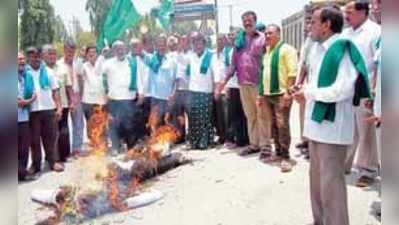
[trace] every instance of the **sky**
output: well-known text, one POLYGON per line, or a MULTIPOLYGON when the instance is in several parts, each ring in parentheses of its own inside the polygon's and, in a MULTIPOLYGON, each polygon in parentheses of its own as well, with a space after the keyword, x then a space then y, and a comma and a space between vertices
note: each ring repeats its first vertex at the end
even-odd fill
MULTIPOLYGON (((247 10, 252 10, 256 12, 258 16, 258 20, 266 24, 271 23, 275 23, 280 24, 282 19, 283 19, 302 9, 305 4, 309 2, 309 0, 217 0, 219 7, 219 28, 220 32, 227 32, 230 26, 229 11, 228 5, 232 4, 232 26, 241 26, 241 20, 240 15, 247 10)), ((49 0, 55 9, 55 13, 61 15, 67 27, 74 15, 79 20, 84 30, 90 30, 89 16, 85 9, 86 0, 49 0)), ((158 4, 159 0, 134 0, 135 6, 139 12, 143 14, 150 11, 150 9, 158 4)), ((205 0, 212 2, 215 0, 205 0)))

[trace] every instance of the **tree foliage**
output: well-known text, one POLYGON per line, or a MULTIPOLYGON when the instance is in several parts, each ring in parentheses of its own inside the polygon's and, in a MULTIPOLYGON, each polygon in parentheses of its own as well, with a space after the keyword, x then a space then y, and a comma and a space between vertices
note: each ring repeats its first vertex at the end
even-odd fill
POLYGON ((86 5, 85 7, 87 12, 89 13, 89 17, 92 30, 97 37, 100 34, 101 30, 106 18, 111 6, 112 2, 112 0, 87 0, 86 5))
POLYGON ((55 34, 54 41, 58 42, 62 42, 63 41, 69 37, 66 27, 62 19, 58 14, 55 18, 54 23, 55 34))
POLYGON ((49 0, 31 0, 27 1, 23 1, 22 8, 23 6, 23 13, 21 17, 21 31, 20 46, 23 50, 30 46, 41 46, 47 43, 52 43, 54 39, 55 35, 54 20, 55 22, 54 10, 52 6, 49 2, 49 0))

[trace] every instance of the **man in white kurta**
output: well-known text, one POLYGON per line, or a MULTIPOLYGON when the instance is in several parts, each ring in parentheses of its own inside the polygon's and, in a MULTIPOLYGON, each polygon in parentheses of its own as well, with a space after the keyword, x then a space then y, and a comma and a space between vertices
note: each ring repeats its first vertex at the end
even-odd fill
POLYGON ((355 82, 357 78, 357 72, 350 59, 348 52, 345 53, 339 65, 336 80, 332 85, 323 88, 318 87, 320 69, 327 51, 339 38, 339 33, 342 29, 343 23, 343 17, 340 11, 335 8, 329 7, 320 9, 315 11, 312 18, 311 38, 317 42, 311 49, 309 57, 309 63, 308 84, 298 91, 294 93, 294 98, 302 102, 306 99, 304 126, 304 136, 309 139, 310 162, 310 182, 311 202, 314 221, 315 225, 349 225, 347 198, 347 193, 345 179, 345 160, 347 151, 347 147, 353 143, 354 123, 354 108, 352 104, 355 88, 355 82), (312 115, 316 102, 329 103, 335 103, 335 117, 333 121, 322 120, 321 122, 313 120, 312 115))
POLYGON ((143 136, 149 135, 149 131, 146 127, 147 122, 150 114, 151 102, 150 77, 149 67, 144 62, 145 53, 144 53, 142 40, 138 39, 132 39, 130 43, 132 50, 132 54, 128 57, 136 58, 137 62, 137 88, 138 96, 137 105, 140 110, 140 114, 136 115, 140 117, 139 122, 137 129, 139 129, 137 133, 139 138, 145 137, 143 136))
POLYGON ((128 149, 132 148, 137 140, 137 136, 135 132, 137 107, 135 102, 137 93, 135 88, 131 88, 132 76, 130 65, 126 54, 124 42, 116 41, 112 46, 115 56, 104 63, 103 72, 105 73, 108 86, 108 99, 107 108, 112 117, 110 122, 109 133, 112 143, 112 149, 111 153, 115 154, 122 151, 122 141, 126 143, 128 149))
MULTIPOLYGON (((356 151, 357 151, 357 155, 355 165, 360 169, 361 175, 356 185, 360 187, 364 187, 370 185, 374 180, 378 166, 378 162, 375 126, 367 122, 366 119, 372 115, 372 111, 368 109, 363 102, 361 105, 355 109, 355 139, 353 144, 349 148, 346 165, 346 172, 349 173, 353 163, 356 151)), ((369 19, 369 3, 365 1, 361 3, 353 1, 349 1, 345 7, 345 18, 350 26, 344 30, 342 35, 351 40, 356 44, 360 51, 366 64, 370 76, 369 80, 372 80, 371 77, 375 68, 374 57, 376 51, 375 44, 376 40, 380 37, 381 29, 379 25, 369 19)))

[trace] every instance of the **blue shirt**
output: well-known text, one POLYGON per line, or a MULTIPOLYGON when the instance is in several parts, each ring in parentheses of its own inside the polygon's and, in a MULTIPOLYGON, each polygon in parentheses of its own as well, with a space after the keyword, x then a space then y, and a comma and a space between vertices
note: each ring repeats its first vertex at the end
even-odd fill
MULTIPOLYGON (((18 122, 25 122, 29 121, 29 107, 25 106, 26 107, 18 107, 18 122)), ((18 75, 18 90, 17 97, 21 99, 25 98, 24 97, 24 80, 23 76, 18 75)))
POLYGON ((171 95, 174 88, 175 82, 177 78, 177 64, 174 58, 169 56, 170 55, 166 55, 161 65, 158 73, 156 73, 150 69, 150 87, 151 97, 158 98, 156 99, 168 100, 168 99, 171 95))

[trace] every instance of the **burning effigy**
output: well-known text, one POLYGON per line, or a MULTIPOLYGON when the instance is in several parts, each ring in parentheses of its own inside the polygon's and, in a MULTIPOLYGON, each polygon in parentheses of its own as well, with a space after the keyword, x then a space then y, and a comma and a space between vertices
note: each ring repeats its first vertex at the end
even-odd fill
POLYGON ((88 122, 90 129, 89 140, 90 138, 90 154, 86 157, 79 159, 78 163, 85 166, 85 172, 79 175, 74 184, 61 186, 51 190, 33 190, 31 196, 32 200, 43 205, 51 210, 52 214, 42 220, 37 222, 37 225, 78 224, 86 220, 94 218, 108 213, 125 211, 131 209, 147 205, 159 200, 163 197, 163 193, 156 190, 144 190, 140 184, 147 180, 177 167, 192 162, 181 153, 171 151, 171 147, 179 137, 179 133, 173 125, 169 124, 162 125, 154 130, 149 138, 141 145, 129 150, 124 154, 114 157, 107 156, 107 144, 103 132, 106 128, 108 119, 105 111, 98 107, 88 122))

